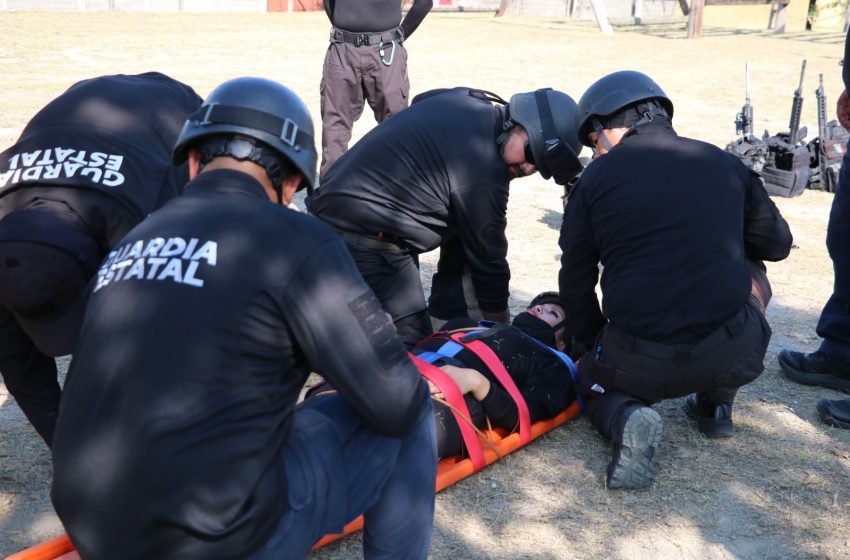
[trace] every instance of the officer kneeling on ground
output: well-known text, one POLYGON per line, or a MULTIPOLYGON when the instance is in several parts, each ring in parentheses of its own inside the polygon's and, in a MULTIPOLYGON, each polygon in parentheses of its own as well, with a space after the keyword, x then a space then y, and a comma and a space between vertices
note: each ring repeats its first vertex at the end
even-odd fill
POLYGON ((579 363, 579 378, 591 424, 613 441, 614 449, 606 480, 609 488, 635 488, 649 485, 654 477, 652 458, 661 436, 661 418, 649 405, 692 393, 684 407, 705 437, 730 437, 733 433, 731 409, 738 388, 759 377, 771 332, 763 314, 771 294, 761 260, 779 261, 788 255, 793 241, 788 226, 756 177, 734 156, 706 143, 678 136, 672 128, 673 104, 653 80, 640 72, 620 71, 601 78, 588 89, 579 102, 577 127, 582 143, 595 149, 595 160, 585 169, 567 204, 559 242, 563 252, 558 288, 576 341, 590 349, 579 363), (602 267, 602 310, 595 292, 601 262, 602 267))
POLYGON ((408 108, 373 129, 326 171, 317 195, 308 200, 308 210, 340 232, 365 279, 393 319, 402 338, 410 348, 432 331, 418 265, 418 255, 449 243, 460 252, 468 267, 484 319, 507 323, 510 271, 506 258, 508 246, 505 234, 509 183, 513 179, 539 172, 545 178, 553 177, 564 184, 582 169, 576 154, 581 148, 574 131, 575 102, 567 94, 547 88, 514 95, 509 104, 482 90, 461 87, 421 93, 408 108))
POLYGON ((102 76, 78 82, 48 104, 31 119, 16 144, 0 154, 0 372, 9 391, 46 444, 51 445, 61 395, 55 358, 71 353, 83 320, 86 287, 104 256, 131 229, 152 211, 179 194, 187 179, 185 166, 173 166, 170 153, 187 115, 197 109, 203 100, 188 86, 156 71, 143 74, 102 76))
POLYGON ((166 205, 127 235, 101 265, 68 378, 54 440, 53 504, 82 558, 267 559, 304 557, 315 541, 365 512, 364 555, 369 558, 426 558, 432 529, 436 462, 433 419, 428 387, 412 364, 380 304, 361 278, 339 236, 315 219, 286 208, 296 191, 314 183, 316 159, 312 121, 302 101, 286 87, 261 78, 241 78, 222 83, 186 122, 173 152, 177 162, 188 158, 191 179, 184 196, 166 205), (293 411, 299 392, 310 371, 320 372, 338 388, 339 395, 293 411))

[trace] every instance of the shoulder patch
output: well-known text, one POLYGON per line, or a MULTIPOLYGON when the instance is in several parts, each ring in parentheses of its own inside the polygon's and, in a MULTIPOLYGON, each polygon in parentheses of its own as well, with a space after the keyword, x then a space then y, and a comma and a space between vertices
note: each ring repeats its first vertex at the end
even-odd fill
POLYGON ((389 315, 383 308, 371 289, 362 294, 348 303, 348 307, 359 323, 361 328, 383 367, 388 368, 405 359, 407 354, 403 345, 398 338, 397 334, 389 315))

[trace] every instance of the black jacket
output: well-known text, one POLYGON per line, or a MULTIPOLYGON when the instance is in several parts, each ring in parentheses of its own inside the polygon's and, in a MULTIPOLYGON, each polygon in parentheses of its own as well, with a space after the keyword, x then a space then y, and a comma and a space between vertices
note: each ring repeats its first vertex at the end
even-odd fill
POLYGON ((101 266, 68 377, 54 440, 54 478, 52 497, 57 513, 83 558, 183 558, 228 559, 245 557, 268 539, 284 514, 287 483, 277 466, 291 427, 296 399, 310 371, 321 372, 374 430, 394 438, 405 432, 428 402, 426 387, 375 297, 362 280, 339 236, 315 219, 270 203, 262 187, 247 175, 229 170, 206 171, 187 186, 186 193, 150 216, 122 240, 101 266))
POLYGON ((371 234, 384 233, 416 253, 434 250, 445 239, 458 234, 472 276, 481 309, 494 312, 503 311, 507 306, 510 273, 507 261, 507 240, 505 235, 509 180, 508 169, 500 153, 496 140, 505 117, 503 108, 469 94, 469 88, 456 88, 431 95, 420 95, 422 99, 372 130, 328 169, 316 196, 307 202, 310 211, 324 221, 342 230, 371 234))
POLYGON ((751 280, 747 260, 782 260, 789 254, 793 239, 788 226, 754 174, 732 155, 706 143, 678 136, 667 121, 659 119, 631 130, 612 151, 592 162, 584 172, 566 208, 559 243, 563 252, 559 283, 560 291, 575 339, 589 346, 607 321, 623 332, 662 343, 687 344, 696 342, 739 311, 751 293, 751 280), (603 267, 601 279, 602 309, 595 293, 600 263, 603 267))
POLYGON ((104 253, 149 213, 180 193, 188 177, 185 166, 175 167, 171 160, 171 152, 187 116, 201 104, 202 100, 190 87, 160 73, 152 72, 138 75, 115 75, 98 77, 76 83, 47 105, 32 118, 15 144, 0 154, 0 217, 42 199, 65 203, 82 219, 86 230, 100 245, 104 253))

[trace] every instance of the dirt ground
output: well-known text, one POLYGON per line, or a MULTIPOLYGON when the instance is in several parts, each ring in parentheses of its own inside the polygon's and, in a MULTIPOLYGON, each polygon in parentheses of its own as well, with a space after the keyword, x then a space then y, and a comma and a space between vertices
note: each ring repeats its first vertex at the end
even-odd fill
MULTIPOLYGON (((818 398, 839 398, 838 392, 792 384, 777 370, 776 353, 783 347, 811 351, 819 344, 813 328, 834 281, 824 242, 831 195, 808 191, 800 198, 775 200, 792 227, 797 247, 786 261, 768 266, 775 297, 768 311, 774 334, 761 378, 741 391, 735 410, 736 436, 729 441, 707 441, 686 421, 679 399, 658 405, 666 429, 657 456, 657 482, 648 490, 609 492, 603 486, 609 448, 583 417, 439 495, 431 557, 475 559, 647 558, 668 559, 850 559, 850 432, 824 427, 813 409, 818 398)), ((749 61, 756 130, 785 131, 802 58, 808 60, 803 121, 816 136, 815 87, 822 72, 831 109, 841 90, 839 61, 843 54, 843 33, 793 33, 778 35, 759 29, 706 28, 702 40, 686 40, 684 24, 615 28, 614 36, 604 36, 591 24, 562 19, 510 16, 498 19, 486 14, 431 14, 408 43, 412 94, 435 87, 471 85, 504 95, 550 85, 579 98, 586 87, 603 74, 620 69, 638 69, 653 76, 676 104, 674 124, 679 132, 723 146, 735 136, 733 120, 744 100, 744 63, 749 61)), ((222 80, 241 75, 258 75, 278 79, 300 93, 318 119, 318 86, 328 27, 324 14, 171 15, 0 12, 0 147, 11 145, 30 116, 76 80, 107 73, 159 70, 192 84, 203 97, 222 80)), ((0 555, 9 554, 62 532, 49 503, 50 467, 49 453, 0 384, 0 555)), ((511 306, 515 314, 534 293, 556 287, 559 255, 557 237, 561 219, 560 189, 534 176, 512 184, 508 229, 513 276, 511 306)), ((353 536, 314 555, 327 560, 359 557, 359 539, 353 536)), ((437 255, 423 258, 423 279, 430 278, 437 255)), ((374 125, 367 113, 355 129, 357 137, 374 125)))

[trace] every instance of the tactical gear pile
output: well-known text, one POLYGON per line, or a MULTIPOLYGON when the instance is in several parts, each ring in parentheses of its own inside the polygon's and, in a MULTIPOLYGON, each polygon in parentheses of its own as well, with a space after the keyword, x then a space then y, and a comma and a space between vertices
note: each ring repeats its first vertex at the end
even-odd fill
POLYGON ((794 197, 803 193, 806 188, 834 193, 838 188, 838 178, 850 133, 835 120, 826 122, 826 101, 823 86, 823 75, 819 76, 822 83, 816 91, 818 110, 818 137, 806 143, 807 128, 799 126, 803 101, 802 92, 806 61, 802 62, 799 88, 794 91, 788 132, 770 135, 766 130, 761 141, 752 134, 752 108, 750 104, 748 90, 746 103, 736 119, 736 132, 743 133, 741 137, 729 143, 725 149, 740 159, 748 169, 759 175, 768 194, 772 196, 794 197))
POLYGON ((808 144, 812 158, 812 174, 807 188, 833 193, 837 192, 839 185, 838 180, 843 158, 847 148, 847 144, 850 139, 850 133, 839 124, 835 119, 826 124, 825 133, 808 144))

